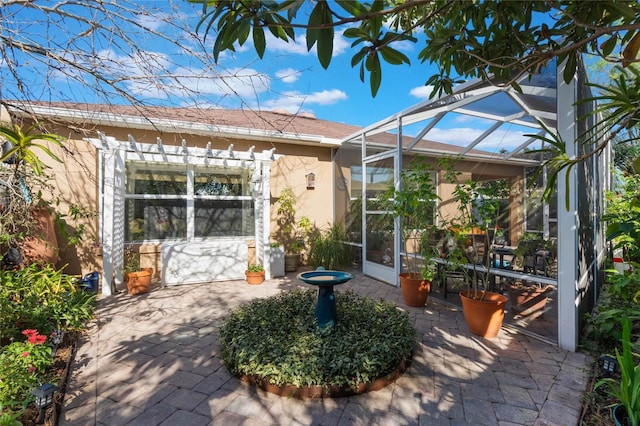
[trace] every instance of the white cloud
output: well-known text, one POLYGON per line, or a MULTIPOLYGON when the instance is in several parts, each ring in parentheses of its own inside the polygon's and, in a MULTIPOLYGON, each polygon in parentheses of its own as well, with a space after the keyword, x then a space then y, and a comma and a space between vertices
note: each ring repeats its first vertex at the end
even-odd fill
MULTIPOLYGON (((436 127, 429 132, 424 139, 466 147, 481 135, 486 130, 482 128, 462 127, 458 127, 445 129, 436 127)), ((503 148, 510 150, 520 145, 526 138, 523 131, 494 131, 494 132, 473 148, 495 152, 503 148)))
POLYGON ((286 110, 291 113, 302 112, 306 112, 310 111, 307 107, 314 105, 330 105, 340 101, 346 100, 348 97, 345 92, 335 89, 308 94, 304 94, 296 91, 286 92, 280 98, 267 101, 262 103, 262 106, 268 109, 273 109, 286 110))
POLYGON ((254 98, 258 95, 269 90, 269 77, 255 70, 246 68, 225 70, 224 73, 216 73, 199 68, 182 67, 172 70, 170 74, 153 79, 136 80, 129 83, 129 90, 139 96, 148 98, 163 99, 173 97, 175 102, 194 96, 198 97, 214 95, 222 97, 233 97, 239 99, 254 98))
POLYGON ((280 79, 285 83, 292 83, 296 82, 299 78, 301 74, 301 72, 292 68, 286 68, 280 70, 275 73, 275 76, 280 79))
POLYGON ((136 23, 142 27, 149 29, 153 31, 157 31, 161 28, 167 24, 166 19, 170 18, 168 14, 155 13, 157 14, 142 14, 137 17, 136 23))
POLYGON ((416 98, 421 99, 428 99, 431 94, 433 90, 433 86, 432 85, 428 85, 426 86, 422 86, 416 87, 410 90, 410 95, 416 98))
MULTIPOLYGON (((269 51, 282 53, 303 55, 304 56, 312 54, 316 55, 317 49, 317 45, 314 45, 310 52, 307 49, 306 34, 297 34, 295 41, 286 42, 274 36, 269 32, 265 32, 266 43, 266 47, 269 51)), ((346 39, 342 36, 343 31, 335 31, 334 36, 333 51, 332 56, 334 57, 342 54, 350 49, 351 42, 346 39)), ((246 47, 249 43, 248 41, 245 45, 246 47)))

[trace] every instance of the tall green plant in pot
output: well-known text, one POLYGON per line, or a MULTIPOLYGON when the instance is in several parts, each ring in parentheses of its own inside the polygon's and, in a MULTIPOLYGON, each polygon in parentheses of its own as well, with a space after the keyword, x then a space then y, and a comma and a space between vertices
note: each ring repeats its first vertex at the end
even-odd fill
POLYGON ((458 179, 459 173, 455 171, 455 161, 446 159, 439 162, 445 171, 446 180, 456 183, 453 193, 458 204, 459 215, 448 220, 445 225, 455 236, 456 243, 448 260, 451 266, 466 273, 467 291, 460 292, 460 297, 466 322, 470 331, 474 334, 485 337, 496 337, 502 325, 507 300, 506 296, 488 290, 492 268, 489 241, 489 229, 495 229, 500 212, 500 199, 508 194, 508 185, 506 181, 477 182, 470 179, 460 183, 458 179))
POLYGON ((402 267, 403 271, 400 275, 400 284, 405 303, 409 306, 424 306, 429 295, 431 282, 435 274, 435 268, 431 259, 434 254, 431 242, 435 233, 435 210, 438 197, 434 181, 434 172, 426 160, 416 157, 409 163, 407 168, 402 170, 399 188, 391 187, 379 197, 387 210, 392 212, 394 216, 400 218, 402 238, 404 250, 402 267))
POLYGON ((277 222, 279 227, 274 238, 284 245, 285 253, 285 272, 293 272, 297 270, 301 255, 304 250, 306 241, 312 230, 312 226, 310 220, 306 217, 302 217, 296 221, 296 209, 297 199, 293 190, 291 187, 286 187, 281 193, 277 201, 278 206, 277 211, 277 222))

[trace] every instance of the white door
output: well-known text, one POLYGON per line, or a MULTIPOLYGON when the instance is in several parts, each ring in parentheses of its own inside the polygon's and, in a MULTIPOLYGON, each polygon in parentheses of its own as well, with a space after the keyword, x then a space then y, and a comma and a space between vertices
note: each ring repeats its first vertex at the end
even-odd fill
POLYGON ((382 209, 379 196, 394 185, 394 176, 395 152, 391 152, 363 162, 363 197, 365 201, 363 205, 363 229, 365 229, 363 241, 363 251, 364 255, 363 268, 364 274, 397 286, 398 267, 397 269, 398 256, 395 235, 397 235, 397 222, 391 213, 382 209))

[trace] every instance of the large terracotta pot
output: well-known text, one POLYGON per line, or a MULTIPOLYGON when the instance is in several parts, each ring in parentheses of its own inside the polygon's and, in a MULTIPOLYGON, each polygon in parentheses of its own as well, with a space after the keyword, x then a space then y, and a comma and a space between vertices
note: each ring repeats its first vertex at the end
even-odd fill
POLYGON ((405 304, 408 306, 417 307, 424 307, 426 303, 430 290, 431 282, 424 279, 418 274, 403 273, 399 275, 401 290, 405 304))
POLYGON ((500 294, 489 292, 477 292, 485 295, 481 299, 473 298, 474 291, 462 291, 460 295, 462 303, 465 320, 470 331, 474 334, 483 337, 491 338, 496 337, 502 325, 504 318, 504 312, 508 298, 500 294))
POLYGON ((508 285, 507 288, 512 309, 516 313, 522 316, 526 316, 538 311, 543 310, 548 299, 548 293, 552 290, 551 286, 540 287, 536 286, 508 285))
POLYGON ((130 272, 125 275, 125 277, 129 294, 135 294, 148 293, 151 281, 151 277, 152 273, 148 270, 142 270, 140 271, 130 272))
POLYGON ((264 281, 265 273, 264 271, 258 272, 252 272, 246 271, 245 274, 247 283, 253 285, 261 284, 264 281))

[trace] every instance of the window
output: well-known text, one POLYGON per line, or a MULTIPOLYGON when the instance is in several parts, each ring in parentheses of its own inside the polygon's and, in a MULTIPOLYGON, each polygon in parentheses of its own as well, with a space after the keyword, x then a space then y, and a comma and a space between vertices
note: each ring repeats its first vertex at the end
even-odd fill
POLYGON ((253 236, 255 229, 253 200, 251 195, 252 187, 249 177, 249 170, 240 168, 202 167, 136 162, 127 162, 125 186, 126 190, 125 211, 125 240, 129 242, 155 240, 176 240, 197 238, 253 236))

